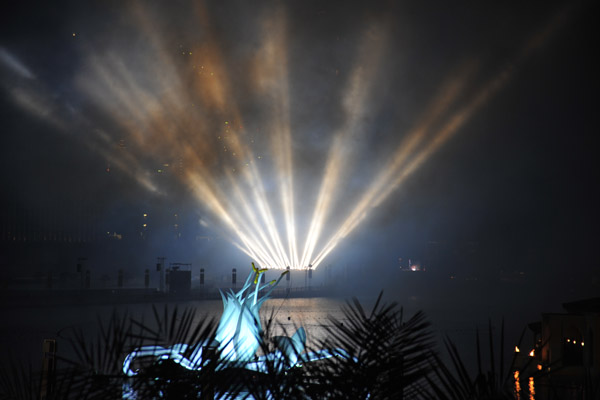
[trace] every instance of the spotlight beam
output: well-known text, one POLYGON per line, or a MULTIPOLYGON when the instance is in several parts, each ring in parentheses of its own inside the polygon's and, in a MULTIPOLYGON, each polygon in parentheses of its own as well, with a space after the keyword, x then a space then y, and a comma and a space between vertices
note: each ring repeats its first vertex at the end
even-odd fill
POLYGON ((270 265, 275 264, 275 260, 271 257, 272 253, 265 250, 253 237, 253 232, 247 232, 251 228, 243 229, 243 227, 249 227, 249 225, 241 223, 242 217, 235 212, 233 207, 225 207, 223 202, 224 196, 219 196, 216 189, 209 187, 208 183, 210 179, 195 174, 187 177, 192 184, 191 187, 195 192, 197 198, 209 207, 212 213, 215 215, 238 237, 245 247, 247 254, 256 254, 258 259, 262 265, 270 265))
MULTIPOLYGON (((380 26, 365 31, 342 96, 343 121, 334 132, 306 231, 303 246, 299 248, 294 187, 295 178, 290 109, 290 89, 288 79, 286 15, 283 8, 265 14, 260 51, 261 64, 253 83, 268 95, 273 116, 267 122, 274 162, 272 176, 260 174, 252 149, 245 139, 241 109, 232 90, 232 76, 228 76, 226 59, 217 45, 219 37, 210 26, 210 16, 202 3, 196 4, 198 19, 207 39, 185 58, 175 59, 167 38, 140 2, 129 5, 133 25, 148 41, 134 53, 119 44, 99 55, 89 54, 76 84, 97 109, 111 117, 111 123, 107 129, 98 129, 78 113, 53 103, 52 97, 31 70, 8 52, 0 48, 0 63, 26 82, 18 88, 3 82, 15 103, 63 132, 85 129, 91 132, 84 142, 153 193, 160 194, 160 190, 143 164, 158 157, 185 158, 186 164, 179 179, 191 188, 195 200, 214 215, 235 247, 255 260, 262 267, 299 269, 311 264, 316 268, 373 210, 384 202, 441 147, 457 133, 512 77, 512 66, 503 70, 476 89, 466 102, 459 104, 471 70, 467 68, 447 83, 419 121, 402 142, 331 236, 323 238, 325 229, 331 222, 331 214, 351 157, 356 149, 347 144, 364 133, 363 119, 375 110, 372 93, 385 47, 388 32, 380 26), (104 132, 116 129, 133 146, 116 151, 116 141, 104 132), (223 133, 215 132, 214 120, 233 121, 223 133), (274 176, 278 193, 272 197, 268 179, 274 176), (275 223, 281 215, 284 230, 275 223), (216 143, 224 147, 215 152, 216 143)), ((567 6, 525 42, 515 54, 512 65, 520 65, 564 23, 571 7, 567 6)))
POLYGON ((313 266, 319 264, 325 256, 365 218, 369 209, 373 207, 373 200, 383 191, 405 163, 423 141, 431 128, 448 109, 460 94, 465 84, 468 73, 473 68, 465 68, 459 76, 446 83, 436 98, 415 128, 409 133, 397 149, 389 162, 382 169, 348 216, 318 254, 313 262, 313 266))
POLYGON ((369 59, 368 67, 363 67, 357 62, 351 75, 343 99, 343 108, 346 118, 344 124, 334 135, 327 160, 323 179, 320 188, 307 236, 299 268, 306 268, 312 259, 313 253, 329 213, 332 202, 336 195, 337 185, 341 179, 342 167, 352 150, 347 146, 348 141, 359 136, 362 132, 360 122, 364 116, 368 114, 369 97, 377 68, 382 56, 385 47, 384 43, 373 44, 368 41, 371 36, 380 36, 387 37, 381 32, 372 32, 378 28, 373 28, 364 33, 359 59, 369 59))
POLYGON ((256 227, 260 227, 261 225, 255 213, 255 208, 251 207, 250 203, 247 198, 243 193, 237 182, 232 174, 228 171, 228 177, 230 181, 237 205, 241 206, 248 220, 241 221, 244 226, 248 227, 252 227, 255 236, 259 237, 265 247, 264 247, 257 241, 255 241, 256 245, 261 249, 261 252, 272 255, 271 263, 267 265, 281 265, 283 261, 278 255, 278 254, 274 249, 264 229, 256 229, 256 227))
MULTIPOLYGON (((504 68, 480 87, 467 103, 455 113, 448 118, 446 123, 437 131, 424 149, 419 152, 405 165, 409 152, 400 147, 386 168, 382 172, 339 228, 326 243, 313 262, 313 267, 317 267, 331 251, 366 218, 370 210, 378 206, 383 202, 413 173, 438 149, 454 135, 482 107, 500 90, 505 86, 513 75, 512 68, 504 68)), ((567 10, 561 10, 554 18, 525 42, 514 58, 513 64, 523 63, 531 52, 545 43, 553 32, 561 26, 565 19, 567 10)), ((409 138, 408 148, 412 148, 420 141, 429 127, 427 123, 422 127, 417 129, 409 138)), ((457 96, 453 94, 432 108, 440 111, 449 105, 448 101, 457 96)), ((461 85, 447 93, 455 92, 461 85)))
MULTIPOLYGON (((271 241, 271 245, 275 250, 273 256, 279 261, 270 265, 262 265, 272 268, 283 268, 290 263, 287 253, 284 251, 280 236, 274 221, 272 209, 267 199, 261 176, 256 167, 254 162, 250 162, 247 168, 244 168, 242 174, 249 185, 251 192, 259 213, 262 219, 262 225, 255 226, 255 229, 266 229, 268 235, 271 241)), ((226 105, 233 105, 235 102, 225 84, 225 80, 216 79, 213 85, 209 86, 211 97, 219 108, 224 109, 226 105)), ((234 148, 234 152, 240 154, 243 159, 250 160, 254 159, 252 152, 248 147, 241 142, 239 137, 236 133, 232 131, 231 139, 234 148)), ((219 71, 226 71, 223 61, 218 48, 210 48, 212 69, 219 71)), ((212 29, 210 29, 210 19, 203 5, 199 5, 198 9, 198 14, 202 25, 206 27, 211 37, 212 35, 212 29)), ((236 119, 241 121, 240 113, 235 111, 236 119)))
POLYGON ((279 189, 280 199, 287 242, 287 253, 289 257, 285 266, 289 266, 294 269, 299 267, 296 232, 294 196, 294 179, 292 145, 290 121, 290 98, 288 76, 287 51, 287 17, 283 8, 279 6, 276 10, 267 12, 261 26, 262 44, 258 51, 257 59, 261 59, 260 65, 256 65, 256 73, 255 82, 262 95, 268 102, 268 107, 272 109, 272 118, 269 128, 271 140, 271 145, 279 189))

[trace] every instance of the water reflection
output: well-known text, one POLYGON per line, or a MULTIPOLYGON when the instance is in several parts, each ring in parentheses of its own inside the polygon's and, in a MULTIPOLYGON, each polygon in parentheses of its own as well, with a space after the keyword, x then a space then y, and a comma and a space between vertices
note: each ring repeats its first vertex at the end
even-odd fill
MULTIPOLYGON (((519 370, 515 370, 513 374, 514 384, 514 394, 516 400, 521 400, 522 389, 521 384, 521 378, 519 370)), ((536 395, 535 386, 535 379, 531 375, 528 379, 528 388, 527 386, 528 394, 528 400, 535 400, 535 393, 536 395)))
POLYGON ((535 386, 534 379, 533 377, 529 377, 529 399, 531 400, 535 400, 535 386))

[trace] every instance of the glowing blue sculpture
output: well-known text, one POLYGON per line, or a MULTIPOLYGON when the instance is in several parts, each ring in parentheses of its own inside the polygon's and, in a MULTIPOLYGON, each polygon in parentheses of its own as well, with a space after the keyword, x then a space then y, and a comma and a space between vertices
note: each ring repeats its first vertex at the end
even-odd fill
POLYGON ((260 344, 261 325, 259 317, 260 306, 268 299, 274 288, 288 271, 282 273, 278 280, 274 280, 260 287, 260 275, 268 269, 259 269, 252 263, 253 272, 248 277, 242 289, 237 293, 230 291, 226 293, 221 292, 224 306, 224 310, 216 334, 216 339, 221 345, 221 357, 229 361, 249 361, 253 359, 260 344), (254 274, 255 291, 245 292, 251 287, 251 279, 254 274), (258 292, 270 286, 272 287, 259 299, 258 292))
MULTIPOLYGON (((265 373, 274 368, 279 371, 293 367, 301 363, 313 361, 334 356, 348 357, 347 353, 341 349, 323 350, 308 353, 304 353, 306 342, 306 332, 301 326, 292 337, 282 336, 277 336, 273 338, 276 348, 274 352, 256 358, 256 352, 261 344, 262 329, 259 317, 260 306, 269 298, 273 290, 288 271, 283 272, 279 278, 261 286, 260 281, 260 276, 267 269, 258 269, 252 263, 252 270, 242 288, 236 293, 231 290, 225 293, 221 292, 224 305, 224 310, 217 329, 216 336, 220 357, 217 369, 224 369, 231 365, 251 370, 265 373), (259 291, 271 287, 262 297, 258 297, 259 291), (254 290, 249 290, 253 283, 255 286, 254 290)), ((131 362, 138 357, 153 357, 157 360, 170 360, 189 370, 199 370, 209 362, 208 357, 203 357, 202 353, 203 349, 209 343, 198 343, 189 357, 184 356, 185 352, 191 347, 187 344, 176 344, 170 347, 154 346, 144 346, 134 350, 126 356, 123 365, 123 372, 128 376, 135 376, 138 372, 131 369, 131 362)), ((124 386, 123 398, 135 398, 134 394, 128 393, 124 386)))

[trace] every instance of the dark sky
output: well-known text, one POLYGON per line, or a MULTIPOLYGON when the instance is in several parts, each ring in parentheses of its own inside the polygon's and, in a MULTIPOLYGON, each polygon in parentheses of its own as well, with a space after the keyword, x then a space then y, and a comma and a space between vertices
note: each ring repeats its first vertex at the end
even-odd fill
MULTIPOLYGON (((398 257, 426 258, 427 242, 436 241, 459 247, 474 241, 478 247, 477 273, 499 269, 525 270, 534 275, 569 270, 587 277, 597 273, 599 232, 598 143, 596 107, 597 78, 595 11, 592 1, 478 2, 306 1, 284 2, 70 2, 15 2, 1 7, 0 56, 1 181, 4 229, 15 221, 28 221, 48 209, 61 219, 79 205, 101 222, 93 229, 117 231, 137 222, 143 210, 186 210, 184 224, 196 226, 195 235, 226 235, 222 222, 194 192, 188 173, 202 170, 219 184, 227 180, 224 171, 243 164, 224 155, 216 136, 230 118, 260 161, 268 196, 277 194, 272 173, 276 156, 268 146, 270 132, 281 128, 282 103, 288 105, 299 225, 307 225, 332 147, 343 146, 343 171, 324 237, 337 226, 418 123, 430 119, 427 109, 443 87, 463 72, 463 84, 441 120, 433 124, 431 137, 483 93, 489 93, 430 155, 335 249, 324 263, 353 262, 395 266, 398 257), (282 98, 263 90, 283 64, 288 85, 282 98), (205 62, 226 86, 227 94, 196 75, 205 62), (194 148, 193 162, 187 155, 179 176, 175 166, 185 148, 194 148), (350 99, 347 94, 354 75, 360 76, 359 93, 350 99), (274 54, 264 53, 268 41, 273 41, 274 54), (165 163, 169 176, 156 175, 165 163), (360 103, 349 111, 345 104, 354 101, 360 103), (201 218, 211 224, 196 227, 201 218), (342 130, 340 143, 333 138, 342 130)), ((218 249, 199 248, 194 257, 229 258, 236 248, 224 244, 218 249)))

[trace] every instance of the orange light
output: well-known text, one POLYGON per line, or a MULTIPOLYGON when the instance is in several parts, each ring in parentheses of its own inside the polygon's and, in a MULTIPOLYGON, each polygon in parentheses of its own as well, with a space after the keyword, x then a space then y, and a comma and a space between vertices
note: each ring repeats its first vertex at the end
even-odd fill
POLYGON ((530 357, 534 357, 535 351, 533 348, 529 354, 530 357))
POLYGON ((533 377, 529 377, 529 399, 531 400, 535 400, 535 382, 533 377))
POLYGON ((514 349, 515 353, 519 353, 520 351, 519 347, 517 346, 515 346, 515 351, 514 349))
POLYGON ((542 366, 543 365, 539 364, 537 365, 537 369, 541 371, 542 370, 542 366))

